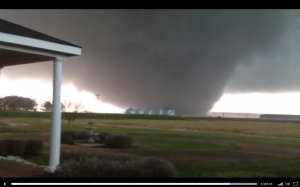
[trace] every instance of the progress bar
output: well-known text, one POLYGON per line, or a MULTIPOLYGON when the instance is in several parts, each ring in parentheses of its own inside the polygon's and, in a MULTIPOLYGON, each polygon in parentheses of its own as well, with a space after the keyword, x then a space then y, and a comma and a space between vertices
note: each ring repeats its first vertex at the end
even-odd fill
POLYGON ((55 185, 257 185, 257 183, 11 183, 11 185, 16 185, 14 186, 23 185, 44 185, 48 186, 55 185))

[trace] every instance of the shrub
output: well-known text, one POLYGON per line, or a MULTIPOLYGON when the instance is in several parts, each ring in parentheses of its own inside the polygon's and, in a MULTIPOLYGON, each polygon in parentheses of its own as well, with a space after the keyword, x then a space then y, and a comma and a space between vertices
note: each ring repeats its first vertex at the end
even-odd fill
POLYGON ((64 144, 71 144, 73 142, 72 133, 71 131, 63 131, 61 134, 61 143, 64 144))
POLYGON ((106 146, 110 148, 125 149, 131 148, 132 144, 132 138, 128 135, 124 134, 120 134, 118 135, 110 135, 106 136, 105 140, 104 142, 106 146))
POLYGON ((105 139, 109 134, 110 133, 105 132, 103 133, 99 133, 99 135, 98 136, 100 141, 104 141, 105 139))
POLYGON ((62 162, 72 160, 79 161, 85 158, 92 158, 96 157, 100 159, 111 160, 115 160, 126 161, 131 159, 135 159, 139 158, 139 156, 123 153, 114 154, 104 153, 99 154, 99 153, 78 152, 77 152, 73 151, 63 151, 65 152, 61 152, 61 164, 62 162))
POLYGON ((38 140, 31 139, 27 140, 26 139, 25 146, 25 150, 24 154, 28 156, 40 155, 42 153, 43 149, 44 146, 42 141, 38 140))
POLYGON ((78 140, 88 139, 89 137, 89 136, 86 132, 82 131, 72 131, 66 130, 68 131, 63 131, 61 134, 61 143, 66 144, 73 144, 73 141, 78 140))
POLYGON ((143 157, 134 155, 114 153, 115 154, 92 153, 94 154, 82 153, 71 152, 67 153, 64 153, 64 156, 68 156, 70 158, 68 160, 64 160, 60 165, 60 169, 55 172, 56 176, 62 178, 171 178, 175 177, 176 172, 173 166, 167 161, 160 159, 152 157, 143 157))
POLYGON ((176 171, 173 165, 168 161, 162 159, 151 157, 142 157, 140 160, 139 166, 144 169, 140 172, 144 172, 141 174, 143 178, 144 177, 151 176, 155 178, 170 178, 175 177, 176 173, 176 171))
POLYGON ((25 150, 25 143, 24 141, 16 140, 10 140, 8 146, 8 154, 14 156, 22 156, 25 150))
POLYGON ((8 154, 8 149, 10 140, 6 139, 4 140, 0 140, 0 156, 7 156, 8 154))
POLYGON ((90 136, 86 133, 88 132, 82 131, 73 131, 72 134, 72 139, 75 140, 81 140, 88 139, 90 136))

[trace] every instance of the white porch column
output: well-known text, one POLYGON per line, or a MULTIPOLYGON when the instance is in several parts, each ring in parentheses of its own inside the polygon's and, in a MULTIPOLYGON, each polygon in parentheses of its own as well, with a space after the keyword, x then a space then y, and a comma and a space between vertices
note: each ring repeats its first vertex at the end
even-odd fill
MULTIPOLYGON (((0 66, 0 83, 1 83, 1 71, 3 67, 0 66)), ((0 95, 1 95, 1 87, 0 87, 0 95)), ((0 114, 0 120, 1 120, 1 114, 0 114)), ((0 109, 0 113, 2 109, 0 109)), ((0 106, 1 108, 2 106, 0 106)), ((1 138, 1 136, 0 137, 1 138)), ((1 132, 1 131, 0 131, 1 132)), ((0 134, 1 134, 1 133, 0 134)), ((1 154, 1 153, 0 154, 1 154)))
MULTIPOLYGON (((1 81, 1 72, 3 68, 4 67, 0 66, 0 83, 1 81)), ((0 96, 1 94, 1 87, 0 89, 0 96)))
POLYGON ((61 134, 61 93, 62 73, 62 65, 64 60, 60 59, 56 59, 54 60, 53 79, 53 94, 52 109, 51 130, 50 151, 49 170, 52 174, 54 172, 57 166, 59 166, 60 162, 60 154, 61 134))

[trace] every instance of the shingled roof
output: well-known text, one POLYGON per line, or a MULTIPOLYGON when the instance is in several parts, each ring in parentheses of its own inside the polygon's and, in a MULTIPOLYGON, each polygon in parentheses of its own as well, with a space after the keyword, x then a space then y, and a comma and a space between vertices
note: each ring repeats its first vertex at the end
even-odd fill
POLYGON ((11 22, 5 21, 7 20, 0 19, 0 32, 8 34, 10 34, 25 37, 41 40, 59 44, 76 47, 81 48, 81 47, 70 43, 56 38, 50 36, 25 27, 11 22))

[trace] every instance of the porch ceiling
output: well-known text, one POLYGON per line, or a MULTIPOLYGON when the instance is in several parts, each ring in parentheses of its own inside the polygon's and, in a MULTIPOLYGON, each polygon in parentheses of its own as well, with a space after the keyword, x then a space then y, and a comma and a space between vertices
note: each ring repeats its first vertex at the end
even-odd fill
POLYGON ((36 63, 38 62, 51 61, 53 60, 53 57, 49 56, 40 55, 29 53, 22 52, 10 50, 2 49, 0 47, 0 67, 11 66, 23 64, 36 63))
POLYGON ((63 60, 68 57, 76 56, 80 56, 82 48, 81 47, 59 39, 53 37, 34 30, 28 28, 5 20, 0 19, 0 67, 10 66, 24 64, 48 61, 55 59, 59 59, 63 60))

